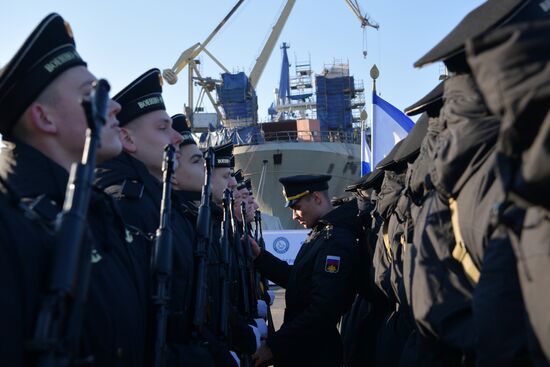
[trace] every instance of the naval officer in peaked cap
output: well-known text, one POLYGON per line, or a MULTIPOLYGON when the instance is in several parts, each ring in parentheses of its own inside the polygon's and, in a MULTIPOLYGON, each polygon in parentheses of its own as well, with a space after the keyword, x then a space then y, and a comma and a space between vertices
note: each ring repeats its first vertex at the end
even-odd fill
POLYGON ((293 212, 293 218, 312 230, 300 249, 293 265, 289 265, 266 251, 259 248, 255 242, 251 241, 256 266, 263 275, 285 289, 286 308, 283 323, 280 329, 268 338, 255 355, 256 365, 272 359, 276 366, 341 366, 343 362, 342 342, 336 326, 340 318, 350 307, 356 292, 358 246, 349 221, 345 214, 332 206, 328 193, 330 175, 301 175, 279 179, 284 188, 286 204, 293 212))

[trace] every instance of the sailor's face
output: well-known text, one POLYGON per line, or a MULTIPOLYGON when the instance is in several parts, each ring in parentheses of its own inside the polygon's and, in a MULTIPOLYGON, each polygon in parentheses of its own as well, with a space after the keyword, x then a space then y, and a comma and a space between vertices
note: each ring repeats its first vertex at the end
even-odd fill
POLYGON ((175 169, 177 169, 179 154, 179 145, 182 140, 181 135, 172 128, 172 121, 169 115, 163 110, 157 110, 141 116, 132 121, 121 129, 124 148, 137 159, 144 163, 150 173, 157 177, 162 177, 162 168, 164 149, 165 145, 172 144, 176 149, 176 159, 174 163, 175 169))
POLYGON ((248 222, 252 222, 254 219, 255 210, 258 208, 255 206, 255 202, 254 197, 252 194, 249 194, 248 199, 246 205, 246 211, 245 216, 246 214, 246 219, 248 222))
MULTIPOLYGON (((47 118, 56 125, 60 143, 69 154, 78 160, 81 156, 88 126, 84 110, 81 104, 82 100, 91 96, 96 78, 85 66, 78 66, 69 69, 58 76, 45 92, 54 94, 54 96, 46 109, 47 118)), ((107 124, 102 128, 100 137, 101 143, 97 152, 97 161, 101 162, 114 157, 121 152, 122 146, 119 137, 118 121, 115 116, 120 110, 120 104, 110 99, 108 106, 107 124)))
POLYGON ((219 167, 221 168, 215 168, 212 173, 211 183, 212 191, 212 200, 217 204, 221 204, 223 197, 223 191, 227 188, 228 180, 231 173, 230 168, 219 167))
POLYGON ((234 176, 232 174, 228 180, 228 186, 229 190, 233 191, 236 187, 237 186, 237 182, 234 176))
POLYGON ((235 214, 237 217, 240 221, 242 217, 241 204, 243 202, 247 203, 248 199, 249 191, 245 188, 239 190, 235 190, 234 198, 235 204, 235 214))
POLYGON ((202 153, 196 144, 188 144, 180 147, 179 167, 174 171, 174 177, 177 183, 175 186, 177 189, 196 192, 200 192, 204 183, 205 170, 204 165, 205 161, 202 153))

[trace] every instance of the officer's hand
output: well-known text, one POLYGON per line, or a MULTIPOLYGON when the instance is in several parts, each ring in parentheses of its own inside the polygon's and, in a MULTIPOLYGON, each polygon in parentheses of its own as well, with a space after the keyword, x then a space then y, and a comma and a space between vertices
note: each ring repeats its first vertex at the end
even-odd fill
MULTIPOLYGON (((248 241, 251 247, 252 255, 253 259, 260 255, 261 249, 255 240, 250 236, 248 236, 248 241)), ((244 241, 244 234, 241 240, 244 241)))
POLYGON ((273 355, 271 350, 264 341, 259 349, 256 352, 256 353, 252 355, 252 357, 255 363, 255 367, 261 366, 263 363, 272 360, 274 356, 273 355))

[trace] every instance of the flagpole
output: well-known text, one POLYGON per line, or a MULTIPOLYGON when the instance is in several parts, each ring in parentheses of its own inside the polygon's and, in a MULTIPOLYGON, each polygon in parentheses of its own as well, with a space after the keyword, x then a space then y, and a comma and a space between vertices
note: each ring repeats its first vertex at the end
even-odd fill
POLYGON ((376 93, 376 80, 379 76, 379 70, 375 63, 370 70, 370 75, 373 81, 372 87, 371 114, 371 133, 370 156, 371 154, 370 160, 371 167, 372 172, 375 168, 374 153, 375 152, 374 145, 374 107, 374 96, 376 93))

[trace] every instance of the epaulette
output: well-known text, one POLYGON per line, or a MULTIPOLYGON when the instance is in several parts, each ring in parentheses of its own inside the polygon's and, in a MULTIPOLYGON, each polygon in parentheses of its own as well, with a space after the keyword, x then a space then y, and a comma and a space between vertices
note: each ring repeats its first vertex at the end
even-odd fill
POLYGON ((144 189, 144 185, 140 182, 135 180, 125 180, 122 185, 121 191, 121 195, 128 198, 138 199, 142 197, 144 189))
POLYGON ((322 219, 319 223, 315 232, 317 232, 314 238, 316 238, 320 235, 324 233, 324 238, 327 240, 331 238, 333 234, 334 225, 329 222, 322 219))
POLYGON ((34 198, 20 198, 19 207, 23 212, 27 218, 41 225, 44 230, 51 234, 53 234, 55 230, 57 216, 61 212, 62 208, 54 201, 45 195, 44 194, 34 198))
POLYGON ((30 210, 31 210, 38 215, 43 219, 49 222, 54 222, 61 209, 57 204, 57 203, 49 198, 43 194, 31 201, 24 200, 27 204, 30 210))
POLYGON ((334 228, 332 224, 331 223, 327 223, 323 229, 325 232, 325 239, 327 240, 331 238, 333 233, 333 228, 334 228))

